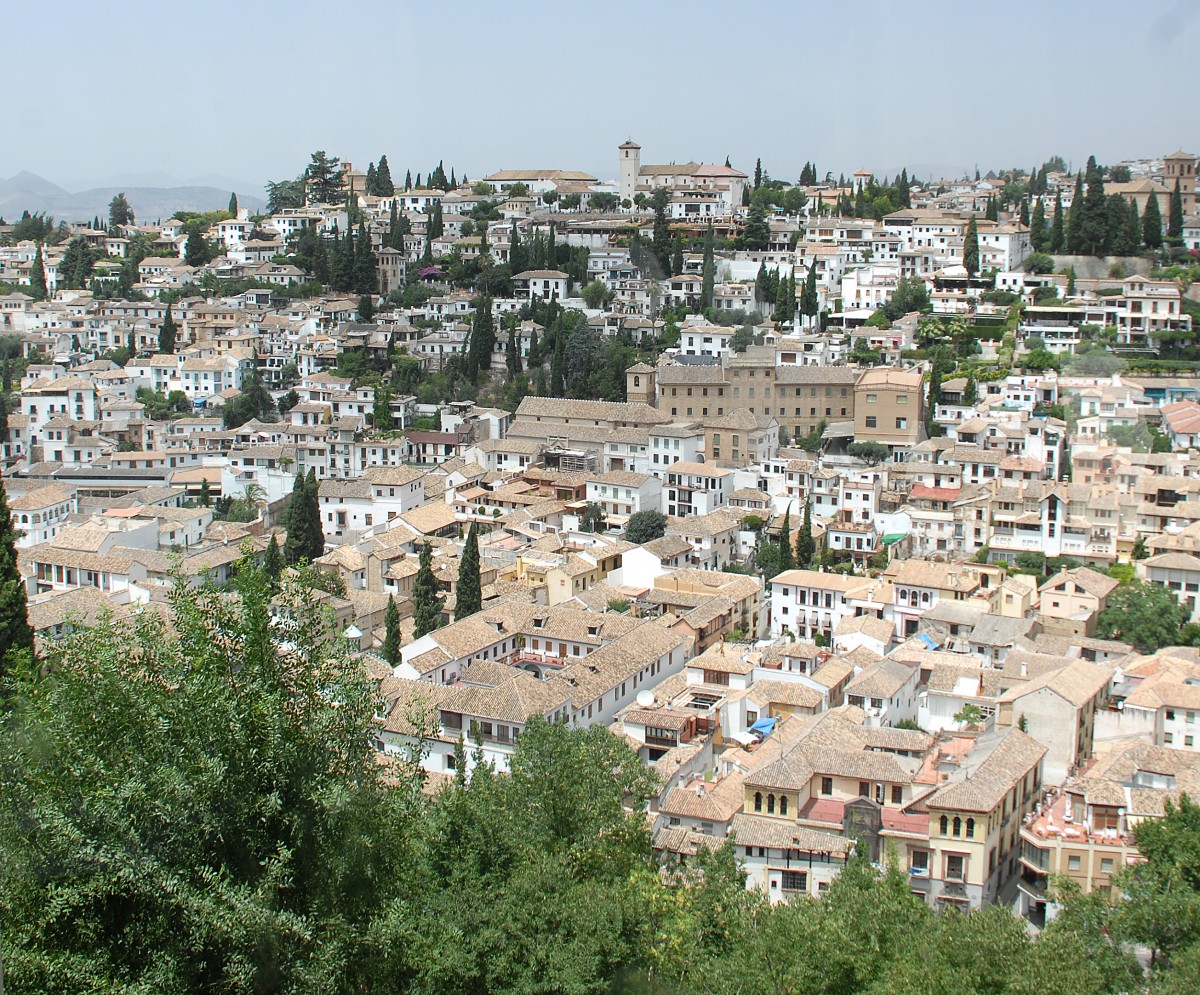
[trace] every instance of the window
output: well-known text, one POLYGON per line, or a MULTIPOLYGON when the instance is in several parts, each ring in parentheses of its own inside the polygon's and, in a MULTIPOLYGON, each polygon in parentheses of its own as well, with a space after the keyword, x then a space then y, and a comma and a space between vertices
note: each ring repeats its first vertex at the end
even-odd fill
POLYGON ((951 854, 946 856, 945 861, 945 879, 952 881, 963 881, 965 872, 965 857, 962 855, 951 854))
POLYGON ((895 420, 896 429, 905 430, 907 426, 907 419, 902 417, 897 417, 895 420))
POLYGON ((1068 857, 1068 871, 1081 871, 1081 857, 1078 855, 1072 855, 1068 857))
POLYGON ((767 814, 775 814, 775 795, 772 793, 767 795, 767 814))
POLYGON ((953 820, 953 836, 957 837, 961 836, 962 826, 962 819, 956 815, 953 820))
POLYGON ((941 815, 939 822, 939 830, 941 835, 943 836, 947 835, 948 829, 948 817, 945 815, 941 815))
POLYGON ((929 860, 929 852, 924 850, 916 850, 912 852, 910 866, 912 872, 920 874, 928 874, 929 860))
POLYGON ((762 812, 763 804, 763 798, 761 792, 756 792, 754 796, 754 812, 762 812))
POLYGON ((1171 721, 1175 721, 1175 713, 1173 709, 1167 709, 1165 714, 1166 720, 1171 721))
POLYGON ((974 838, 975 834, 975 820, 971 818, 966 819, 966 838, 974 838))
POLYGON ((865 420, 865 424, 867 428, 872 428, 872 429, 877 427, 877 420, 876 416, 867 416, 865 420))
POLYGON ((871 404, 877 403, 877 394, 866 394, 866 403, 871 404))
POLYGON ((821 791, 822 795, 832 795, 833 791, 833 781, 832 777, 826 777, 821 778, 821 791))
POLYGON ((782 871, 782 887, 784 891, 807 892, 807 872, 795 871, 782 871))
POLYGON ((1102 858, 1100 864, 1101 873, 1111 874, 1113 871, 1114 862, 1112 858, 1102 858))
POLYGON ((902 804, 903 796, 903 789, 901 785, 892 785, 891 790, 891 803, 894 805, 898 805, 902 804))
POLYGON ((859 781, 858 795, 861 797, 870 797, 870 784, 866 781, 859 781))

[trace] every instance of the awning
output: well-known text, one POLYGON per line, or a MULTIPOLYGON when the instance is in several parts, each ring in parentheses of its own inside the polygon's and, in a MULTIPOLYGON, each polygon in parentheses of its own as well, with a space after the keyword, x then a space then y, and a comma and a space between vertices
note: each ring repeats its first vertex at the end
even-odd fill
POLYGON ((776 720, 773 718, 761 718, 750 727, 750 732, 758 732, 764 737, 770 734, 773 730, 776 720))
POLYGON ((890 533, 884 535, 881 540, 882 544, 886 546, 894 545, 907 537, 907 533, 890 533))

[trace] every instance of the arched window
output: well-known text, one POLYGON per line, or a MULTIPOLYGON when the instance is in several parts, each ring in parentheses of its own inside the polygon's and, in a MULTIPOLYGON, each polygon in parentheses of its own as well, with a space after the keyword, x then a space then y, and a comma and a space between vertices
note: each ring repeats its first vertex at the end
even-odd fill
POLYGON ((940 817, 940 834, 944 836, 948 833, 948 818, 945 814, 940 817))
POLYGON ((966 838, 974 838, 975 834, 975 820, 971 818, 966 819, 966 838))
POLYGON ((788 813, 788 800, 787 796, 781 796, 779 802, 779 811, 781 816, 786 816, 788 813))
POLYGON ((633 379, 633 383, 634 387, 640 387, 640 375, 635 375, 633 379))
POLYGON ((768 814, 775 814, 775 797, 773 793, 767 795, 767 810, 768 814))
POLYGON ((956 816, 953 821, 953 836, 957 837, 961 836, 962 826, 962 821, 960 817, 956 816))
POLYGON ((763 798, 761 792, 756 792, 754 796, 754 808, 755 812, 762 812, 762 804, 763 798))

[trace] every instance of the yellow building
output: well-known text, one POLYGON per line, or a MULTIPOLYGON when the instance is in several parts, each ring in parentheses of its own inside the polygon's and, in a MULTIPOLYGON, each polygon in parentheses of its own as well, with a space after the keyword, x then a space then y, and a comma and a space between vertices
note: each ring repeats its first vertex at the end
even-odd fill
POLYGON ((854 389, 854 441, 859 442, 873 442, 895 447, 910 447, 920 441, 922 419, 923 377, 919 372, 882 367, 866 370, 859 378, 854 389))

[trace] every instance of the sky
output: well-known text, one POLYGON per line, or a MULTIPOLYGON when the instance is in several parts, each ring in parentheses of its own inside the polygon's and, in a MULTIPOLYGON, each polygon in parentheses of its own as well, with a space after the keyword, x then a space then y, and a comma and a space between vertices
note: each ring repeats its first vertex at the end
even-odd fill
POLYGON ((1092 153, 1101 163, 1166 154, 1180 147, 1200 153, 1200 115, 1186 112, 1190 57, 1200 42, 1200 0, 1148 0, 1134 6, 1112 0, 1010 0, 1006 3, 863 0, 757 2, 753 0, 612 0, 596 3, 369 0, 210 0, 198 5, 129 1, 58 0, 47 4, 14 3, 4 12, 5 37, 32 41, 6 46, 5 75, 24 84, 25 96, 8 102, 0 178, 26 169, 72 190, 111 183, 231 178, 250 188, 299 174, 315 148, 360 166, 387 153, 394 178, 427 171, 439 161, 472 178, 503 168, 578 168, 605 180, 617 178, 617 146, 630 136, 642 145, 642 163, 725 160, 750 174, 758 157, 770 175, 793 182, 806 160, 835 175, 865 166, 884 176, 905 166, 922 178, 933 172, 1032 166, 1057 153, 1078 166, 1092 153))

